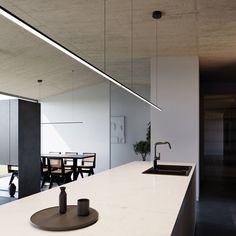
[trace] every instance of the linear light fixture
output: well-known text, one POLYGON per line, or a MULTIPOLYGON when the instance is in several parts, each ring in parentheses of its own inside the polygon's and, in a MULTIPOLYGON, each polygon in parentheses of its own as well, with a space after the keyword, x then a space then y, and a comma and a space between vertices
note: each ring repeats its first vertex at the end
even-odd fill
POLYGON ((65 122, 43 122, 40 124, 45 125, 57 125, 72 124, 82 124, 85 122, 79 121, 65 121, 67 122, 63 121, 65 122))
POLYGON ((28 97, 26 97, 18 95, 8 93, 0 91, 0 97, 2 95, 12 97, 18 99, 16 98, 20 99, 33 102, 38 103, 38 100, 28 97))
POLYGON ((143 101, 148 104, 160 111, 161 111, 161 108, 146 99, 137 93, 127 87, 101 70, 96 67, 79 56, 75 53, 65 47, 48 36, 29 24, 6 9, 1 6, 0 7, 0 14, 5 17, 9 20, 36 36, 65 54, 82 64, 95 72, 111 82, 127 91, 143 101))

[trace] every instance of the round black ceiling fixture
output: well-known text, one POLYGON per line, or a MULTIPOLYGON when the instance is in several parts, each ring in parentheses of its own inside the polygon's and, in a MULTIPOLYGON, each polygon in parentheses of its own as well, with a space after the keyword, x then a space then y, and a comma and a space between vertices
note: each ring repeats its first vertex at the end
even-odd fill
POLYGON ((162 12, 160 11, 153 11, 152 16, 154 19, 160 19, 162 16, 162 12))

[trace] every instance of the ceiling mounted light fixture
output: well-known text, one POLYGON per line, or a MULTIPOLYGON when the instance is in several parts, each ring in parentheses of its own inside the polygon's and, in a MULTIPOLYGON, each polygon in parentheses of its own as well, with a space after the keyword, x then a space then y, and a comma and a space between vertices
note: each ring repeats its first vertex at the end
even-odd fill
POLYGON ((82 58, 75 53, 65 47, 64 46, 40 31, 26 22, 9 11, 1 6, 0 7, 0 14, 6 18, 19 26, 23 28, 37 37, 54 47, 65 54, 92 70, 106 79, 127 91, 143 101, 148 104, 160 111, 161 111, 161 108, 146 99, 130 89, 109 75, 105 73, 104 72, 82 58))
POLYGON ((162 15, 162 12, 157 10, 155 11, 153 11, 152 16, 153 19, 156 20, 155 29, 156 27, 156 45, 155 43, 156 49, 155 62, 156 66, 155 70, 156 74, 156 82, 155 86, 156 90, 156 105, 158 102, 158 85, 159 87, 158 82, 158 20, 161 19, 162 15))
POLYGON ((154 19, 160 19, 162 16, 162 12, 160 11, 153 11, 152 16, 154 19))
POLYGON ((38 94, 38 103, 40 101, 41 97, 42 94, 40 93, 42 92, 41 89, 41 88, 43 81, 44 80, 41 79, 37 80, 38 86, 38 91, 39 89, 38 94))

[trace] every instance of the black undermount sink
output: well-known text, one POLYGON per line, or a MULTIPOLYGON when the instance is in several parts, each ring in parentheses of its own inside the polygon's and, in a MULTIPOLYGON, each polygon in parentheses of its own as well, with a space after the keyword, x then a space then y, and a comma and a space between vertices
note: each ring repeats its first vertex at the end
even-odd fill
POLYGON ((152 167, 144 171, 143 174, 152 174, 169 175, 175 175, 184 176, 188 176, 190 172, 192 167, 190 166, 171 165, 170 165, 157 165, 157 168, 155 169, 152 167))

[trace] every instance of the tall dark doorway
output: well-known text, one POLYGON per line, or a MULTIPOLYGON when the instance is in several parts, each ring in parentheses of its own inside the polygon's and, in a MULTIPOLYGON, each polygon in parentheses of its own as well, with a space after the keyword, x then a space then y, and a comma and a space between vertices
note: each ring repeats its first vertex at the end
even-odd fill
POLYGON ((218 68, 202 69, 200 73, 200 181, 200 200, 198 204, 198 214, 196 232, 196 236, 212 235, 217 236, 230 236, 236 235, 236 65, 229 65, 218 68))
POLYGON ((204 111, 202 122, 204 122, 203 136, 204 146, 202 162, 201 164, 203 168, 202 175, 202 185, 206 181, 210 181, 235 180, 236 174, 236 95, 205 95, 203 99, 204 99, 204 111))

